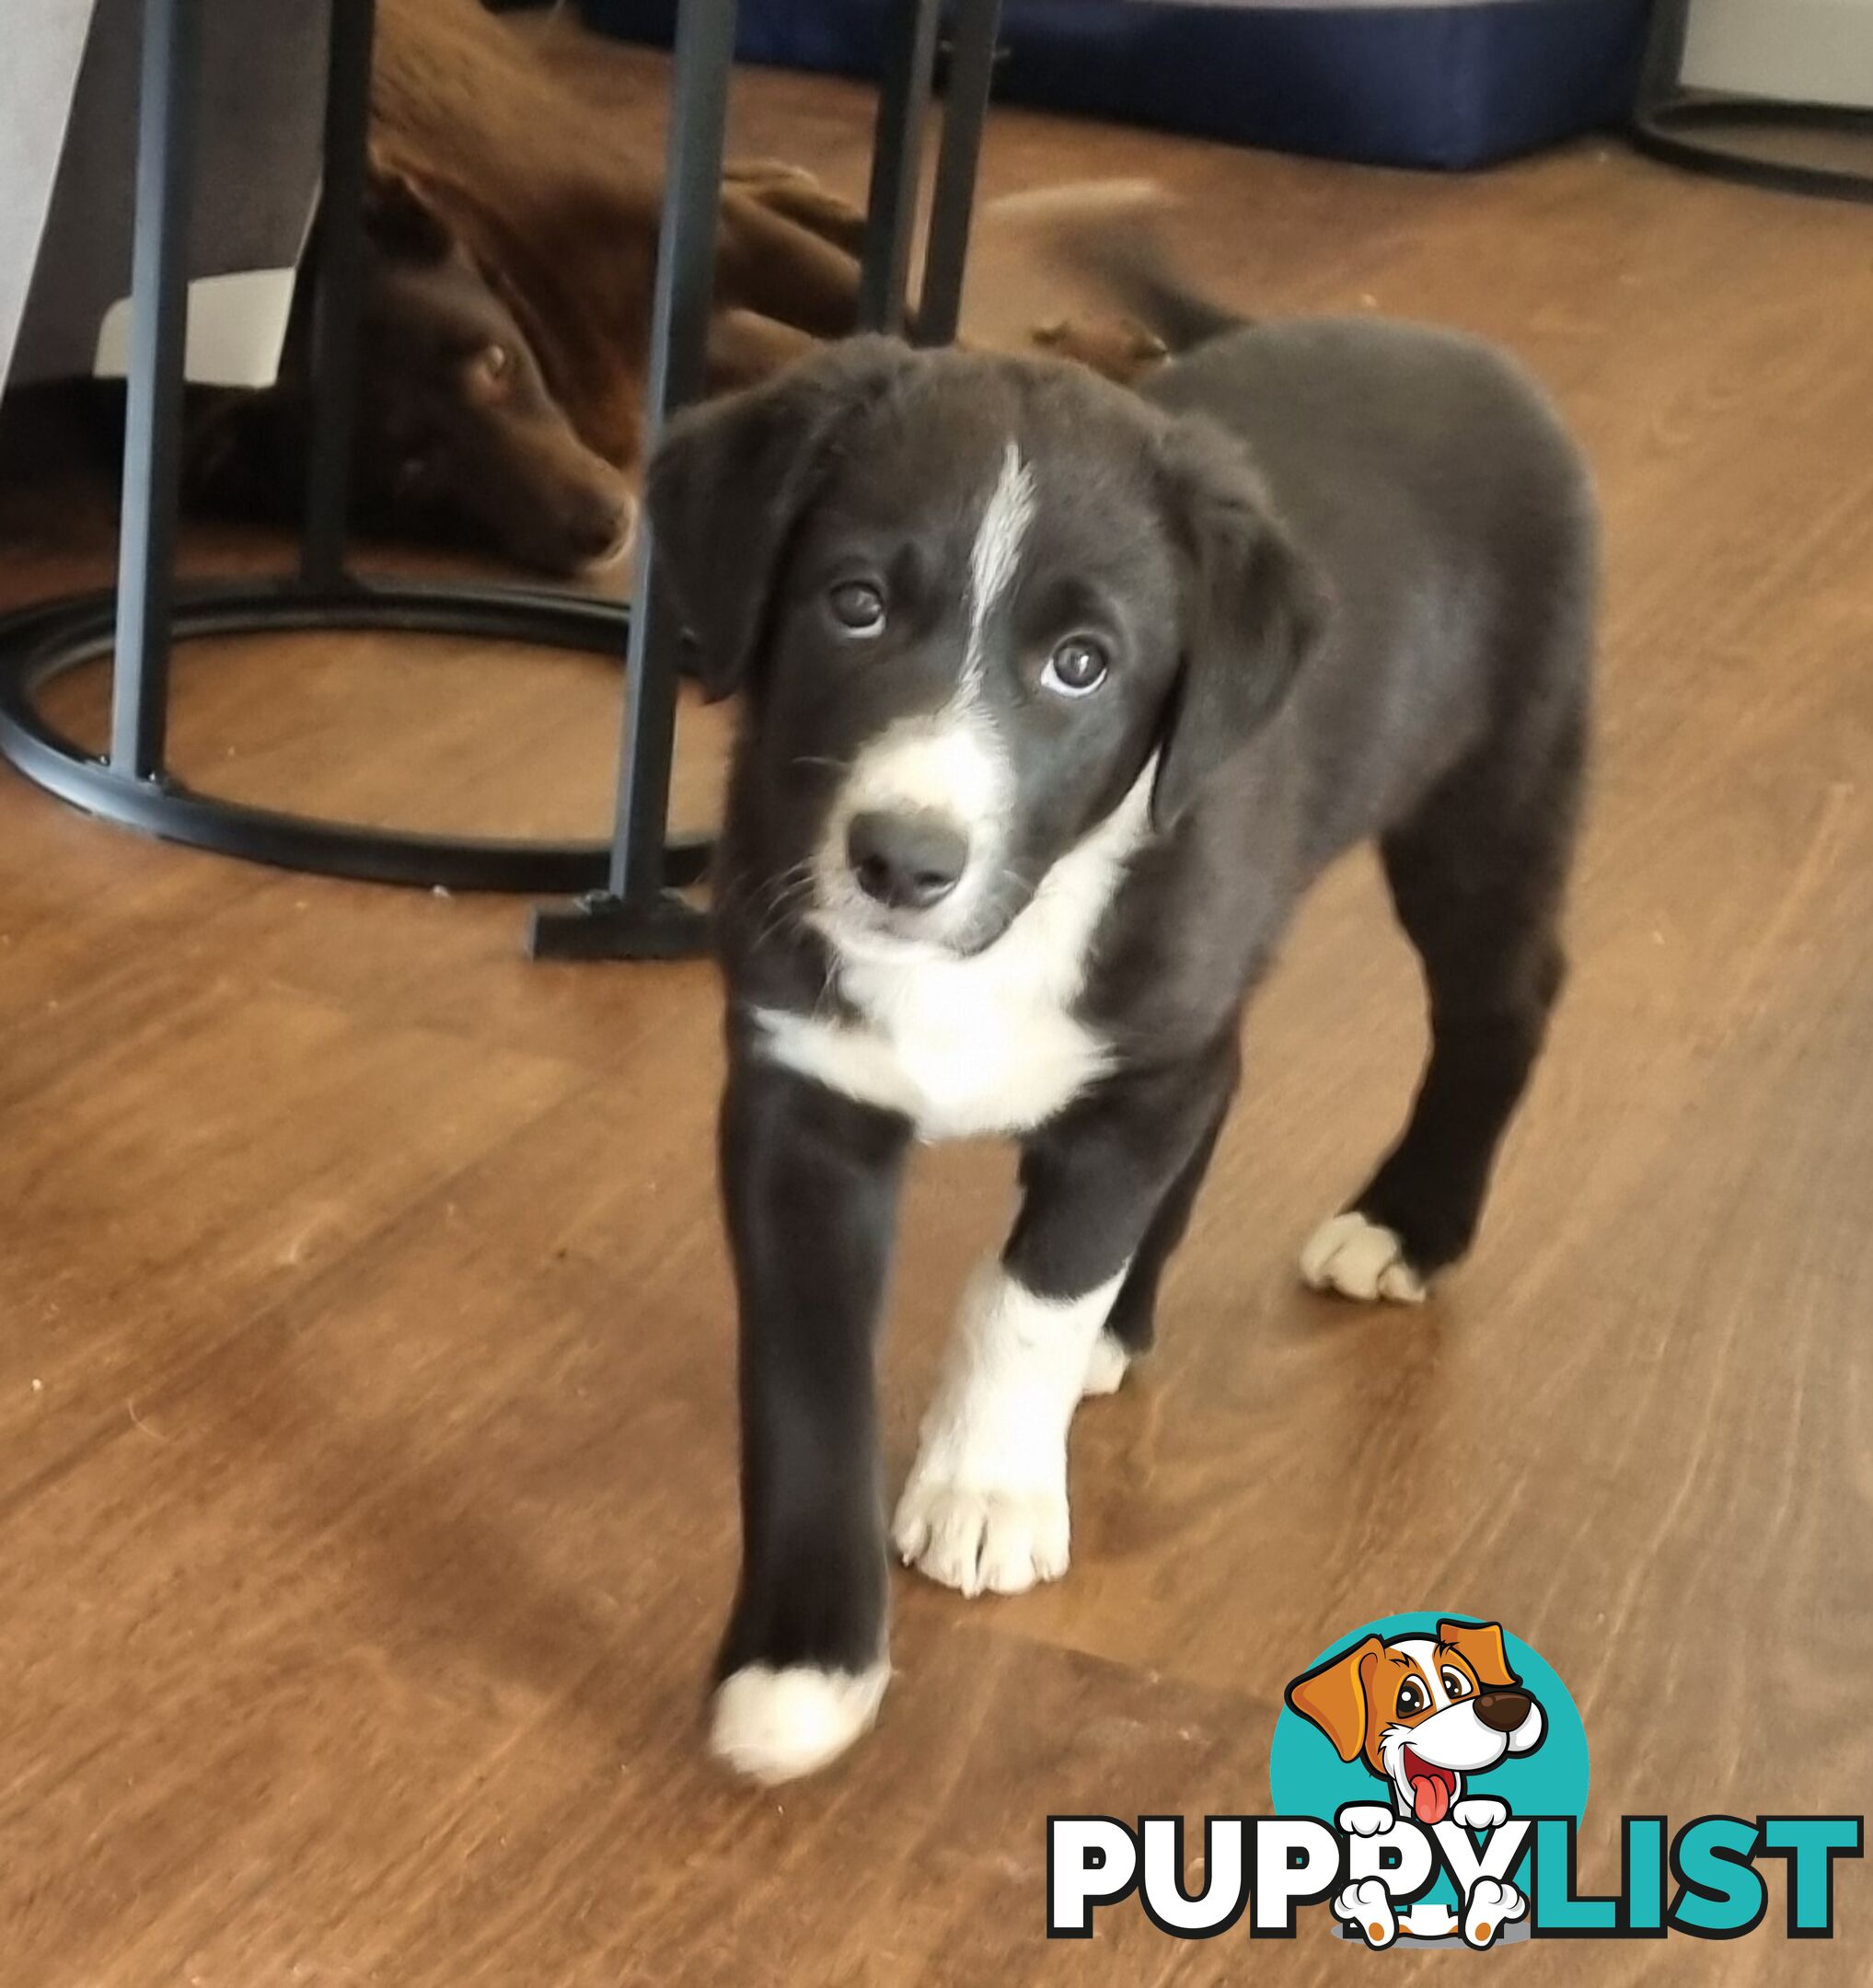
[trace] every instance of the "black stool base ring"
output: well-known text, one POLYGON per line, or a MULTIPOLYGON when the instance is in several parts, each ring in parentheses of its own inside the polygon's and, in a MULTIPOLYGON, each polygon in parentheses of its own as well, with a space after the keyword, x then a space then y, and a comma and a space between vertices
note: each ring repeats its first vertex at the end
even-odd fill
MULTIPOLYGON (((253 806, 200 792, 169 777, 140 780, 115 769, 61 732, 38 710, 37 694, 57 676, 111 655, 117 596, 107 591, 34 606, 0 618, 0 757, 45 791, 101 819, 195 848, 308 873, 415 887, 563 896, 596 891, 607 883, 611 844, 460 837, 334 821, 253 806)), ((237 634, 372 630, 470 637, 587 652, 623 662, 630 612, 621 605, 540 589, 478 584, 344 582, 327 590, 277 580, 179 588, 170 630, 175 641, 237 634)), ((676 841, 666 850, 665 883, 678 888, 700 881, 709 862, 707 843, 676 841)))
POLYGON ((1873 202, 1873 177, 1858 172, 1728 147, 1712 135, 1728 129, 1834 133, 1865 139, 1873 136, 1873 111, 1859 108, 1711 94, 1676 97, 1640 107, 1634 115, 1630 134, 1639 150, 1681 168, 1767 190, 1860 202, 1873 202))

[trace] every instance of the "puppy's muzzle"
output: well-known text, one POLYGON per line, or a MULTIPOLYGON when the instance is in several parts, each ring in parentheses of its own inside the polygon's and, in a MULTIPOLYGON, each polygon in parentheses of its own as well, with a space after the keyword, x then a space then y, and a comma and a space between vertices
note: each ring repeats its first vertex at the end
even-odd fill
POLYGON ((854 815, 847 828, 847 860, 855 881, 867 896, 892 909, 920 911, 931 908, 954 892, 966 869, 969 854, 969 838, 954 821, 931 810, 868 810, 854 815))
POLYGON ((1475 1716, 1487 1728, 1495 1732, 1506 1734, 1518 1730, 1526 1721, 1532 1709, 1532 1701, 1529 1693, 1510 1690, 1480 1693, 1475 1701, 1475 1716))

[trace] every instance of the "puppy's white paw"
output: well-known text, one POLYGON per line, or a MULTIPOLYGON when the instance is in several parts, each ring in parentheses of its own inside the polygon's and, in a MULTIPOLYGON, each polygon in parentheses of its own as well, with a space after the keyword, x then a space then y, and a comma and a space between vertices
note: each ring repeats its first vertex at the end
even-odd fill
POLYGON ((1081 1389, 1082 1397, 1109 1395, 1119 1389, 1128 1370, 1131 1355, 1124 1344, 1103 1331, 1093 1344, 1081 1389))
POLYGON ((1462 1924, 1463 1936, 1466 1944, 1478 1950, 1488 1947, 1498 1937, 1505 1926, 1525 1915, 1528 1901, 1515 1886, 1505 1881, 1486 1877, 1477 1879, 1465 1901, 1462 1924))
POLYGON ((1381 1879, 1372 1878, 1347 1885, 1334 1899, 1332 1909, 1336 1918, 1357 1927, 1370 1948, 1378 1950, 1388 1947, 1396 1936, 1397 1923, 1389 1893, 1381 1879))
POLYGON ((1451 1809, 1451 1816, 1459 1825, 1468 1831, 1494 1830, 1507 1821, 1509 1812, 1508 1805, 1496 1797, 1472 1797, 1458 1801, 1451 1809))
POLYGON ((777 1670, 757 1663, 732 1673, 716 1690, 710 1750, 737 1772, 770 1785, 815 1772, 832 1762, 872 1725, 889 1679, 889 1665, 882 1662, 862 1672, 850 1673, 798 1666, 777 1670))
POLYGON ((1383 1834, 1393 1827, 1398 1819, 1394 1809, 1384 1804, 1355 1803, 1343 1806, 1337 1812, 1337 1826, 1344 1832, 1363 1837, 1370 1837, 1383 1834))
POLYGON ((1401 1237, 1354 1210, 1332 1217, 1313 1233, 1302 1249, 1299 1266, 1308 1287, 1367 1302, 1382 1300, 1408 1304, 1423 1303, 1427 1294, 1424 1281, 1405 1255, 1401 1237))
POLYGON ((987 1591, 1012 1594, 1065 1574, 1069 1563, 1068 1429, 1094 1363, 1094 1350, 1124 1276, 1123 1266, 1104 1284, 1073 1299, 1039 1298, 993 1262, 977 1272, 965 1296, 944 1379, 923 1425, 919 1455, 893 1520, 893 1541, 905 1562, 968 1596, 987 1591))
POLYGON ((1069 1511, 1064 1484, 1058 1491, 974 1488, 962 1484, 914 1477, 900 1500, 893 1524, 893 1541, 907 1566, 913 1565, 930 1578, 971 1597, 986 1591, 1012 1595, 1064 1575, 1069 1561, 1069 1511))

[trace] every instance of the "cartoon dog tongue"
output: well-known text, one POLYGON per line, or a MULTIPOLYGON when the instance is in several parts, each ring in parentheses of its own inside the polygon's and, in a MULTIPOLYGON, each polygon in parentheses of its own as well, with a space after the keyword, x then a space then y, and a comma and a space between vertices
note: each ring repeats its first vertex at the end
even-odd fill
POLYGON ((1410 1779, 1416 1818, 1423 1826, 1433 1827, 1444 1820, 1450 1807, 1450 1783, 1447 1777, 1434 1769, 1413 1774, 1410 1779))

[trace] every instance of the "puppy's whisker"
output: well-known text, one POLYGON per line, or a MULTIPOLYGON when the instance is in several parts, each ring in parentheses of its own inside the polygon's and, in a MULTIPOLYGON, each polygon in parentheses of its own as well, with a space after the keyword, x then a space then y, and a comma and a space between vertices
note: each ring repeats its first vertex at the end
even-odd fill
POLYGON ((766 907, 759 919, 753 942, 757 948, 766 946, 784 930, 795 907, 792 894, 783 892, 776 896, 766 907))
POLYGON ((784 870, 772 879, 758 907, 753 946, 757 949, 776 939, 812 897, 815 880, 813 860, 808 858, 784 870))
POLYGON ((798 900, 790 900, 776 906, 757 935, 755 943, 758 946, 764 946, 780 936, 794 920, 794 917, 800 907, 798 900))

